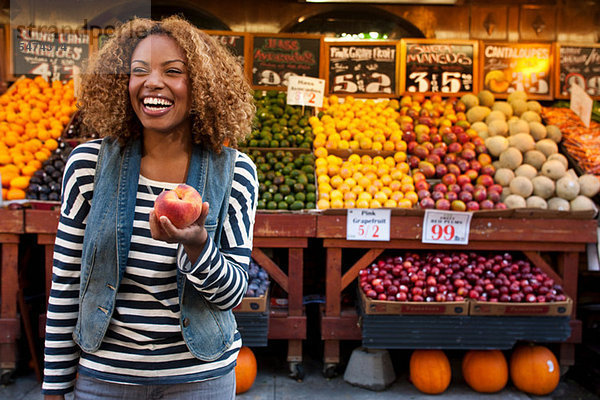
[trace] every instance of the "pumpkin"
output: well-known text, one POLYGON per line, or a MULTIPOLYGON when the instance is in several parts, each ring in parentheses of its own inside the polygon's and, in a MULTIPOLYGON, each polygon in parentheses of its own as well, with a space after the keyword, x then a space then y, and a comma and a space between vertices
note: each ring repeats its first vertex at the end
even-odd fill
POLYGON ((471 350, 466 353, 462 362, 462 370, 463 376, 466 382, 473 390, 483 393, 493 393, 502 390, 508 381, 508 366, 505 358, 502 352, 498 350, 471 350))
POLYGON ((236 394, 244 393, 251 388, 255 380, 257 373, 257 364, 256 359, 251 349, 245 346, 240 349, 237 359, 237 363, 235 368, 236 384, 236 394))
POLYGON ((412 354, 410 360, 410 378, 414 386, 423 393, 430 394, 439 394, 445 391, 450 384, 451 376, 451 370, 449 361, 444 352, 440 350, 415 350, 412 354))
POLYGON ((560 377, 559 365, 555 356, 549 349, 543 346, 524 345, 514 349, 510 361, 510 373, 511 379, 516 387, 520 390, 524 392, 536 395, 546 395, 552 392, 557 387, 560 377))

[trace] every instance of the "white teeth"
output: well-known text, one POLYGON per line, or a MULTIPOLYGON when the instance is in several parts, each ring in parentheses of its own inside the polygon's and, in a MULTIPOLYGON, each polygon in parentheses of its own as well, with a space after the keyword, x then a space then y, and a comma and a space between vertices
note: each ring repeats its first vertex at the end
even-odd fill
POLYGON ((153 97, 147 97, 143 99, 143 102, 145 106, 151 106, 168 107, 172 105, 174 103, 171 101, 163 98, 153 97))

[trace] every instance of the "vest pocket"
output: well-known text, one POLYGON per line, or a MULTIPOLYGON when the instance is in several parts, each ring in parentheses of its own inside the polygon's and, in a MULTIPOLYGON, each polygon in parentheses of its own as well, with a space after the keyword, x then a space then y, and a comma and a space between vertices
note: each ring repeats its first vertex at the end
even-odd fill
POLYGON ((83 259, 83 254, 82 257, 82 264, 80 282, 80 301, 83 297, 83 296, 87 290, 90 281, 90 277, 92 273, 95 262, 96 253, 97 249, 96 245, 94 245, 91 257, 89 262, 83 259))

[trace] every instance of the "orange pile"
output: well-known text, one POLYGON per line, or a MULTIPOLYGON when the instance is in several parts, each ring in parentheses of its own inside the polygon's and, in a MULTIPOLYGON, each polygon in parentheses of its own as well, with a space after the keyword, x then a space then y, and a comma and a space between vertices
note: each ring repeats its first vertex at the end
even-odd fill
POLYGON ((417 203, 418 198, 412 177, 408 175, 409 171, 409 166, 406 161, 406 151, 399 151, 388 157, 351 154, 347 160, 328 153, 324 147, 315 149, 318 198, 317 209, 342 208, 411 208, 417 203))
POLYGON ((17 82, 4 94, 0 98, 0 172, 2 184, 2 198, 6 200, 25 199, 25 190, 33 173, 41 168, 42 164, 58 146, 57 140, 76 109, 73 85, 73 80, 64 85, 59 81, 55 81, 50 84, 40 76, 33 79, 26 78, 17 82))
POLYGON ((351 95, 344 98, 344 102, 340 104, 338 96, 333 95, 323 101, 322 118, 312 117, 309 120, 315 136, 313 143, 315 149, 324 147, 328 150, 352 150, 401 151, 406 145, 402 139, 402 133, 396 120, 399 116, 398 110, 399 106, 398 101, 385 99, 377 102, 371 99, 363 101, 354 99, 351 95))

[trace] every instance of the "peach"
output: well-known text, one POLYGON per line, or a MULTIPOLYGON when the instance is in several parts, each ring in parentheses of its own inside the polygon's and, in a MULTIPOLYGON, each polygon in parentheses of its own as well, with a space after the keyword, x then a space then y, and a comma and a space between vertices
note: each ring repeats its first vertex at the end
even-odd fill
POLYGON ((157 217, 166 216, 177 228, 181 229, 190 225, 198 219, 202 210, 202 197, 194 187, 184 184, 180 184, 175 189, 162 192, 157 198, 154 205, 154 210, 157 217))

